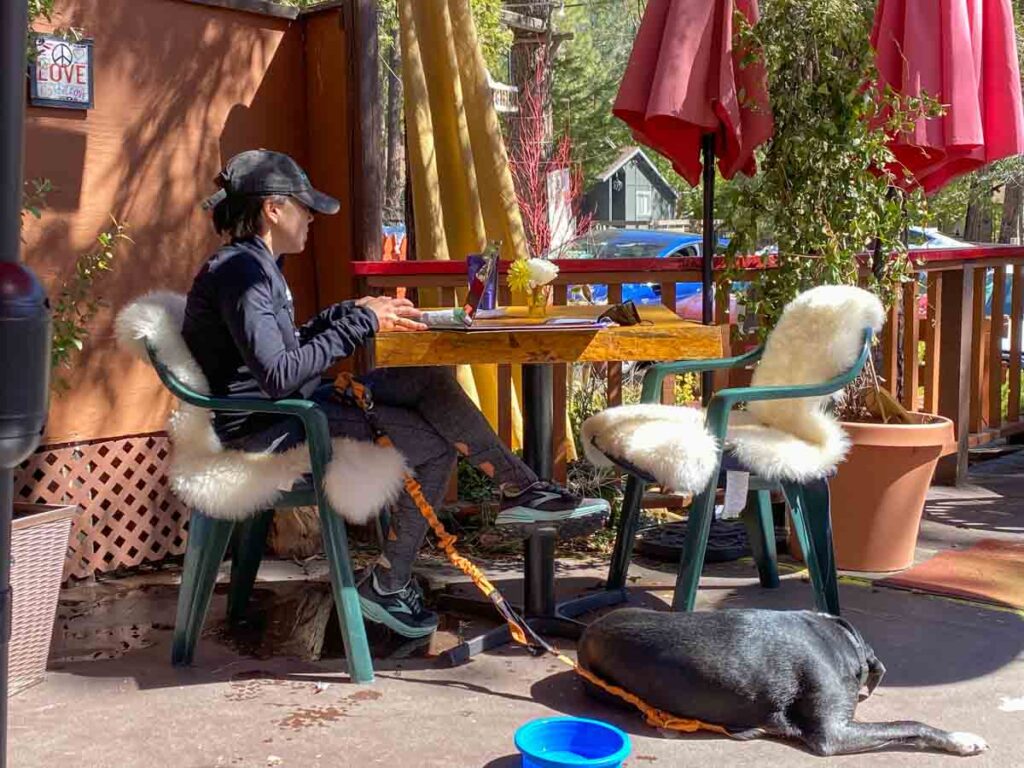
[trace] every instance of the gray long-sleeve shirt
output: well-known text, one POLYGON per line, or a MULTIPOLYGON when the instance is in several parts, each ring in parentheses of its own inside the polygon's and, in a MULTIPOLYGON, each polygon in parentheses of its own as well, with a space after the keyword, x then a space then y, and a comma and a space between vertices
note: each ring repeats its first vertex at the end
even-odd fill
MULTIPOLYGON (((335 304, 296 329, 291 292, 277 262, 260 237, 238 239, 218 250, 199 271, 188 294, 183 332, 185 342, 210 383, 211 395, 222 397, 261 398, 308 397, 318 385, 322 374, 338 359, 348 357, 377 331, 376 315, 350 301, 335 304)), ((217 412, 213 423, 221 440, 229 441, 257 432, 279 417, 256 414, 217 412)))

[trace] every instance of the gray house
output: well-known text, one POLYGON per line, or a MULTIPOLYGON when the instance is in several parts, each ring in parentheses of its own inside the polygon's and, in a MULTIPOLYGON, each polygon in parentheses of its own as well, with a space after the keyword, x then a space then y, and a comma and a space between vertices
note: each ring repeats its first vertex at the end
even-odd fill
POLYGON ((597 180, 587 192, 587 210, 592 213, 594 222, 645 222, 654 220, 674 218, 678 194, 652 163, 640 147, 630 147, 623 150, 615 160, 599 174, 597 180))

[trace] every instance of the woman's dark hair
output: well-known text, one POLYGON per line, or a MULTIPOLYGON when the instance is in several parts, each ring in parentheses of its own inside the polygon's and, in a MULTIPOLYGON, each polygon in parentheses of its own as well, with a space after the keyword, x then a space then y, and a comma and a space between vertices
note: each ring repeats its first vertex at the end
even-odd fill
POLYGON ((229 235, 232 239, 245 238, 260 234, 264 228, 262 209, 264 201, 268 199, 284 199, 279 195, 259 195, 229 196, 215 205, 212 211, 213 225, 218 234, 229 235))

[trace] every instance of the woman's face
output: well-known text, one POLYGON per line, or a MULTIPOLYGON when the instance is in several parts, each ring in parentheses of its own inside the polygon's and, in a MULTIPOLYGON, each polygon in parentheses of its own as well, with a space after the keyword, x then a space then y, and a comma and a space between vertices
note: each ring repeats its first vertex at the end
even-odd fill
POLYGON ((309 225, 313 218, 313 213, 295 198, 285 196, 280 198, 270 198, 264 204, 264 216, 269 226, 274 252, 278 255, 298 253, 304 250, 308 234, 309 225))

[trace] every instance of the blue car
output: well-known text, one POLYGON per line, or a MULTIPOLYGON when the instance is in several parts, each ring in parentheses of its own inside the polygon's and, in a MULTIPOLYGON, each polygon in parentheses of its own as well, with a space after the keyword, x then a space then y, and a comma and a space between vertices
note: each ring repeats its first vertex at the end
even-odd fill
MULTIPOLYGON (((610 229, 588 233, 578 237, 550 254, 552 258, 635 258, 700 257, 703 252, 701 235, 692 233, 637 229, 610 229)), ((701 317, 701 282, 678 282, 676 286, 676 312, 685 318, 699 321, 701 317)), ((637 305, 662 303, 660 283, 654 282, 622 284, 622 301, 632 300, 637 305)), ((569 288, 569 303, 606 304, 608 299, 606 285, 571 286, 569 288)), ((722 252, 728 246, 728 238, 718 237, 717 251, 722 252)))

